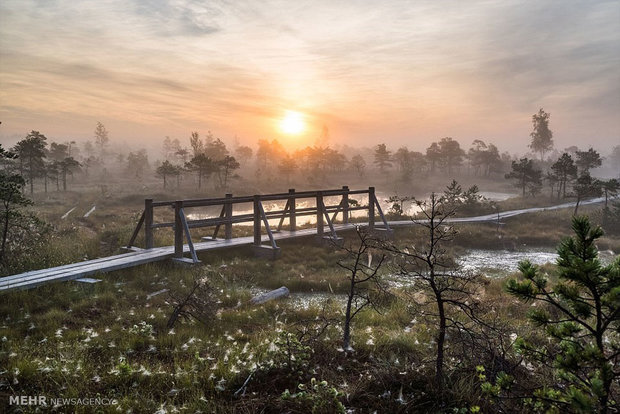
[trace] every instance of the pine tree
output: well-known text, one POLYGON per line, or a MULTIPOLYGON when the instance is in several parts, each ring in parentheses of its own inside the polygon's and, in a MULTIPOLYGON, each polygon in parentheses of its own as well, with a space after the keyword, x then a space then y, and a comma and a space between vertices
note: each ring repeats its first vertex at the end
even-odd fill
POLYGON ((619 368, 620 359, 618 334, 620 327, 620 256, 609 266, 603 266, 598 258, 598 252, 595 243, 604 234, 600 227, 592 227, 587 216, 573 218, 572 227, 575 235, 561 242, 557 250, 559 257, 557 262, 559 281, 553 287, 539 269, 528 261, 521 262, 519 267, 523 280, 509 280, 506 287, 509 293, 525 301, 534 301, 537 305, 529 316, 534 324, 544 329, 550 344, 543 349, 535 348, 520 339, 519 346, 523 353, 542 357, 544 363, 551 359, 560 381, 554 389, 542 389, 535 392, 535 397, 557 407, 562 407, 568 404, 577 412, 596 412, 605 413, 617 404, 619 368))

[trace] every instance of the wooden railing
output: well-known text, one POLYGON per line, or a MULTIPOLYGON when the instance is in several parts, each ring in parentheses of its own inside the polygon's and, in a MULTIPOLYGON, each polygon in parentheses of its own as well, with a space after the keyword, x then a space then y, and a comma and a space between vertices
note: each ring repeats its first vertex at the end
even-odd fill
POLYGON ((301 216, 316 216, 316 234, 320 237, 338 239, 334 225, 339 212, 341 216, 341 223, 348 225, 352 211, 368 210, 368 228, 374 231, 377 212, 385 229, 390 231, 388 223, 377 200, 374 187, 362 190, 351 190, 344 185, 341 189, 297 192, 292 188, 286 193, 246 196, 235 196, 228 194, 221 198, 194 199, 170 201, 155 201, 146 198, 144 210, 127 246, 132 249, 142 227, 144 230, 144 242, 146 250, 154 247, 154 229, 171 227, 174 231, 175 258, 183 259, 184 236, 193 261, 198 261, 190 232, 191 228, 214 227, 211 237, 202 237, 203 241, 216 240, 222 226, 224 227, 224 240, 232 240, 232 224, 253 223, 254 246, 278 249, 273 233, 281 231, 284 224, 287 220, 290 232, 297 231, 297 218, 301 216), (204 207, 221 206, 219 217, 189 220, 185 212, 186 208, 204 207), (154 223, 154 210, 161 207, 174 209, 174 221, 154 223), (265 211, 263 203, 267 201, 287 201, 283 210, 265 211), (233 214, 235 204, 252 203, 252 213, 233 214), (368 195, 368 205, 362 206, 349 197, 359 195, 368 195), (299 208, 297 202, 302 199, 315 199, 315 206, 299 208), (341 197, 337 205, 325 205, 326 197, 341 197), (270 246, 262 246, 263 227, 268 235, 270 246), (272 230, 269 220, 280 219, 276 229, 272 230), (327 224, 329 235, 324 236, 327 224))

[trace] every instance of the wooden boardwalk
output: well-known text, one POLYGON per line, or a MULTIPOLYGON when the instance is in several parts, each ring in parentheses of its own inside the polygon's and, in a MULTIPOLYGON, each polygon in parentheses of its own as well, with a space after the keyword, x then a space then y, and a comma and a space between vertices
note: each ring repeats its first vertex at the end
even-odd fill
MULTIPOLYGON (((37 270, 0 278, 0 291, 4 291, 16 289, 26 289, 52 282, 71 280, 87 276, 121 269, 172 258, 175 252, 174 245, 149 249, 136 249, 132 252, 45 269, 37 270)), ((220 249, 254 245, 254 236, 227 239, 219 239, 194 243, 195 252, 202 252, 220 249)), ((273 233, 273 239, 280 240, 317 235, 316 228, 312 228, 294 231, 279 231, 273 233)), ((356 228, 354 224, 336 224, 333 229, 340 231, 356 228)), ((262 238, 262 242, 270 241, 269 236, 265 234, 262 238)), ((186 243, 184 247, 184 253, 189 253, 189 247, 186 243)))
MULTIPOLYGON (((336 206, 325 206, 320 191, 317 200, 318 208, 298 210, 302 215, 317 214, 317 225, 312 228, 296 230, 285 230, 281 229, 284 218, 288 218, 295 229, 295 204, 293 199, 291 210, 288 203, 284 210, 275 212, 264 212, 262 205, 258 204, 254 214, 242 216, 250 216, 248 220, 241 220, 236 216, 223 214, 217 219, 186 221, 181 208, 177 205, 177 224, 174 228, 175 232, 175 245, 143 249, 131 247, 137 233, 145 220, 141 219, 129 245, 132 252, 45 269, 37 270, 0 278, 0 292, 18 289, 26 289, 53 282, 78 279, 87 276, 121 269, 172 258, 183 262, 198 263, 196 253, 245 246, 252 246, 265 249, 269 255, 279 250, 275 242, 281 240, 312 236, 335 240, 339 231, 351 230, 358 226, 387 231, 392 227, 411 226, 424 220, 386 221, 374 194, 374 188, 350 192, 345 186, 343 200, 347 200, 348 194, 368 194, 370 202, 368 206, 354 208, 369 210, 369 223, 348 223, 347 203, 336 206), (216 226, 215 237, 220 225, 228 226, 225 238, 202 238, 202 242, 192 242, 188 228, 216 226), (244 221, 254 221, 254 236, 231 238, 231 224, 244 221), (280 223, 276 230, 270 230, 269 219, 280 218, 280 223), (334 219, 338 212, 344 212, 345 223, 335 224, 334 219), (375 225, 375 207, 381 221, 375 225), (183 235, 187 236, 188 243, 182 244, 183 235), (186 253, 191 255, 192 259, 184 258, 186 253), (262 234, 261 229, 265 230, 267 234, 262 234)), ((554 206, 506 211, 482 216, 449 219, 445 222, 462 223, 498 222, 503 219, 523 214, 574 207, 575 203, 566 203, 554 206)), ((147 243, 152 243, 152 229, 160 227, 173 227, 166 224, 151 224, 145 227, 147 243)), ((222 204, 229 213, 234 199, 229 198, 222 204)), ((582 201, 582 205, 601 203, 603 198, 582 201)), ((152 221, 152 213, 145 209, 146 216, 152 221)), ((306 198, 307 193, 300 193, 299 198, 306 198)), ((152 200, 147 200, 147 205, 152 204, 152 200)), ((339 193, 338 189, 330 193, 339 193)), ((273 195, 266 196, 273 200, 273 195)))

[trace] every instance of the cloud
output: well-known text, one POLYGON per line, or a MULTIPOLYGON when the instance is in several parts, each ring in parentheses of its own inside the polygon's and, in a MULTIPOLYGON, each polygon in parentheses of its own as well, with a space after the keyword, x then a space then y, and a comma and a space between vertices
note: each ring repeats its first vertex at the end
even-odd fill
POLYGON ((319 124, 331 122, 330 128, 354 131, 357 138, 371 140, 384 133, 399 139, 432 140, 440 133, 468 139, 477 132, 503 137, 518 133, 515 124, 525 118, 524 128, 529 128, 529 116, 542 106, 567 124, 563 126, 572 140, 585 130, 578 122, 579 116, 599 121, 608 136, 619 137, 620 87, 620 4, 616 1, 442 1, 415 1, 354 2, 273 0, 258 3, 245 1, 142 0, 97 2, 5 0, 0 5, 0 103, 3 117, 10 120, 12 113, 22 123, 46 113, 52 118, 55 110, 77 117, 103 114, 120 120, 153 123, 153 129, 165 131, 168 123, 179 129, 184 125, 233 131, 240 126, 261 136, 270 132, 265 127, 279 111, 295 108, 305 111, 319 124))

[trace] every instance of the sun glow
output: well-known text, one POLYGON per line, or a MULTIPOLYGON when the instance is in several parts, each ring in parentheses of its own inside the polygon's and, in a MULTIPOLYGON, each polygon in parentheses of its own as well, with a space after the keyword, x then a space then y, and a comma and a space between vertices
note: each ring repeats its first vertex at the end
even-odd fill
POLYGON ((280 130, 286 134, 293 135, 298 135, 302 133, 306 128, 306 126, 303 114, 295 111, 286 111, 285 115, 280 122, 280 130))

